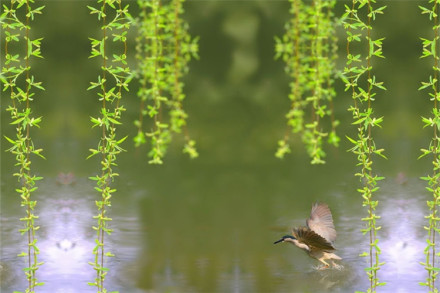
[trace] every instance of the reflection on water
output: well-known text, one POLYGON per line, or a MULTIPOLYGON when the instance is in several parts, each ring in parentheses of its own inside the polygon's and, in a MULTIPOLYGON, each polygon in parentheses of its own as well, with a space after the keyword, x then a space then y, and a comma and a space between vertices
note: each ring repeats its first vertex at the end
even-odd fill
POLYGON ((426 273, 420 263, 425 257, 423 253, 426 243, 427 236, 425 230, 420 228, 427 224, 423 216, 427 211, 424 198, 420 194, 420 189, 413 188, 416 186, 422 186, 421 182, 413 181, 386 187, 384 191, 387 196, 382 202, 381 212, 384 231, 382 233, 384 237, 381 246, 383 253, 383 257, 386 262, 382 275, 383 279, 397 292, 415 292, 421 289, 418 283, 423 282, 426 278, 426 273))
MULTIPOLYGON (((93 287, 88 286, 86 282, 93 282, 95 277, 94 270, 88 262, 93 261, 92 252, 95 234, 91 228, 92 225, 96 225, 93 218, 93 204, 94 200, 90 194, 93 189, 92 184, 84 179, 74 186, 71 173, 63 175, 60 182, 60 176, 55 180, 47 179, 40 189, 44 197, 38 200, 40 209, 37 213, 40 217, 38 223, 41 227, 37 235, 40 252, 39 259, 45 263, 38 271, 38 279, 46 284, 42 287, 38 288, 38 292, 68 293, 73 292, 96 292, 93 287)), ((2 225, 9 229, 2 229, 2 283, 2 289, 6 291, 16 290, 26 287, 21 269, 25 264, 24 259, 15 260, 14 255, 18 254, 19 245, 25 247, 25 238, 17 233, 20 223, 12 210, 10 210, 11 216, 2 218, 2 225)), ((132 213, 129 217, 114 217, 123 228, 115 229, 114 233, 115 237, 108 238, 106 242, 109 250, 115 249, 118 244, 119 239, 130 239, 123 242, 124 250, 119 253, 117 258, 111 259, 104 265, 111 269, 108 277, 121 283, 113 285, 117 289, 128 288, 132 293, 129 283, 134 282, 127 273, 130 271, 120 272, 129 262, 135 258, 137 249, 130 241, 136 239, 134 233, 139 234, 136 223, 131 223, 134 219, 137 223, 137 217, 132 213), (120 275, 127 279, 120 279, 120 275), (127 280, 131 280, 126 285, 127 280)))
POLYGON ((82 180, 77 186, 72 186, 73 181, 72 176, 66 176, 62 173, 58 175, 56 187, 48 186, 44 190, 45 197, 39 201, 41 208, 40 212, 41 232, 42 236, 39 241, 39 245, 41 252, 41 259, 45 259, 45 264, 41 269, 41 274, 40 278, 46 280, 47 290, 54 292, 72 292, 78 285, 78 290, 85 290, 89 289, 84 281, 89 280, 93 272, 90 266, 84 260, 91 261, 90 253, 93 248, 93 235, 89 228, 92 224, 92 206, 89 204, 91 199, 88 191, 84 187, 89 185, 82 180), (77 284, 75 279, 80 280, 82 284, 77 284))
POLYGON ((217 291, 224 292, 238 293, 241 292, 254 292, 259 291, 255 287, 254 279, 256 279, 252 273, 248 273, 244 272, 240 265, 239 261, 236 261, 231 271, 226 272, 222 273, 219 277, 219 290, 217 291))

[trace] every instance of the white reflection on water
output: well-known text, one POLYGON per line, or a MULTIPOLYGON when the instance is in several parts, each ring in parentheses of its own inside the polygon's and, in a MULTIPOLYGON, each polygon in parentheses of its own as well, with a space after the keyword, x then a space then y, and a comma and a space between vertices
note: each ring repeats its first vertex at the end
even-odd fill
POLYGON ((389 195, 380 202, 380 213, 382 217, 381 221, 383 228, 381 232, 381 238, 380 246, 382 250, 382 258, 386 263, 380 273, 380 278, 387 282, 387 289, 391 292, 412 292, 423 291, 423 288, 418 284, 426 279, 426 272, 420 263, 425 257, 423 252, 426 245, 426 233, 422 226, 427 225, 424 215, 427 211, 425 198, 419 194, 424 188, 420 181, 415 181, 410 184, 395 184, 391 187, 387 185, 383 193, 389 195))
MULTIPOLYGON (((424 189, 423 182, 415 178, 402 181, 387 180, 383 182, 377 196, 379 203, 377 214, 381 216, 377 224, 382 227, 378 232, 379 246, 381 250, 380 261, 385 263, 378 272, 379 282, 386 282, 385 286, 377 288, 378 292, 420 292, 425 290, 418 284, 426 279, 426 272, 420 263, 425 257, 423 251, 426 245, 426 233, 423 227, 426 223, 424 217, 426 210, 426 193, 423 193, 424 189)), ((368 286, 368 278, 363 268, 368 266, 367 259, 360 259, 357 254, 368 250, 368 235, 362 235, 360 229, 366 224, 360 221, 360 217, 365 215, 362 208, 354 207, 351 215, 347 215, 341 219, 342 231, 342 239, 344 247, 344 259, 355 271, 358 279, 352 288, 358 290, 365 290, 368 286)), ((342 208, 349 211, 348 207, 342 208)))
MULTIPOLYGON (((93 261, 92 251, 95 244, 96 233, 91 227, 96 225, 93 215, 95 210, 93 189, 93 184, 83 178, 74 186, 67 184, 56 184, 54 180, 46 179, 44 184, 40 185, 39 194, 45 195, 38 200, 38 212, 39 218, 36 224, 41 227, 37 234, 38 244, 40 251, 39 260, 44 262, 37 273, 38 281, 46 283, 41 287, 36 288, 38 293, 79 293, 96 292, 96 287, 89 286, 87 282, 93 282, 96 276, 94 269, 88 262, 93 261)), ((107 258, 104 265, 110 269, 109 273, 105 282, 105 287, 112 291, 117 290, 124 292, 138 292, 138 290, 131 288, 134 276, 130 276, 131 271, 127 268, 135 260, 138 253, 137 239, 133 234, 139 234, 138 221, 137 215, 131 210, 130 217, 115 215, 109 210, 109 214, 114 220, 110 226, 115 229, 111 236, 106 236, 106 251, 111 251, 117 255, 113 258, 107 258)), ((2 223, 8 227, 8 231, 2 230, 2 264, 7 267, 7 271, 3 273, 1 289, 10 292, 14 290, 23 290, 26 286, 24 274, 21 269, 25 264, 23 259, 15 257, 26 244, 26 239, 17 232, 21 223, 17 221, 15 216, 10 218, 2 218, 2 223), (8 219, 12 225, 6 224, 8 219)), ((19 215, 21 211, 8 211, 19 215)))
POLYGON ((39 221, 42 230, 39 239, 39 245, 41 253, 40 258, 46 263, 40 268, 38 278, 46 284, 38 291, 59 293, 82 292, 94 292, 93 288, 87 285, 87 282, 92 282, 95 276, 94 270, 87 262, 92 260, 92 251, 94 244, 93 238, 94 234, 91 228, 93 221, 92 200, 90 197, 90 191, 86 189, 91 185, 81 180, 80 184, 73 186, 66 184, 49 184, 43 187, 46 196, 38 202, 41 209, 39 213, 40 217, 39 221))

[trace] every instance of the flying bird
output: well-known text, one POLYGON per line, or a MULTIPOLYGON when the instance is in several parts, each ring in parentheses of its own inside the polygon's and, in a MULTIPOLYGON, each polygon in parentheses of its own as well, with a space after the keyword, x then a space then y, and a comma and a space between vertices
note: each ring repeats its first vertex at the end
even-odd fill
POLYGON ((334 253, 335 249, 334 244, 337 235, 335 229, 331 212, 327 204, 321 203, 316 203, 312 205, 310 218, 306 220, 306 226, 295 228, 292 229, 292 235, 283 236, 280 240, 274 242, 274 244, 282 242, 289 242, 305 251, 309 256, 318 260, 325 266, 320 269, 326 269, 330 267, 328 262, 329 260, 334 268, 340 268, 342 267, 333 261, 343 259, 334 253))

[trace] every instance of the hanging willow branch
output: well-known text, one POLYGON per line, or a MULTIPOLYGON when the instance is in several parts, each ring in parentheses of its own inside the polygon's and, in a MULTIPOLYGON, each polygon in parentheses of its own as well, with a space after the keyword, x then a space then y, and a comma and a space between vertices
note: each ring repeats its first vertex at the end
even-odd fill
POLYGON ((37 280, 36 272, 43 263, 38 260, 39 250, 37 243, 36 232, 39 228, 35 222, 39 217, 33 213, 37 203, 32 196, 37 189, 36 182, 43 178, 31 174, 31 154, 44 158, 41 153, 43 149, 36 149, 31 136, 31 127, 39 127, 42 118, 33 116, 31 104, 35 96, 34 90, 44 90, 41 82, 37 82, 35 76, 31 74, 32 70, 31 63, 31 57, 42 58, 40 49, 42 38, 32 39, 30 35, 31 26, 30 22, 37 14, 41 14, 44 6, 32 7, 34 0, 22 0, 20 1, 11 1, 9 7, 4 3, 2 7, 1 24, 5 34, 4 51, 5 60, 1 75, 1 80, 4 92, 9 91, 11 102, 7 109, 11 116, 11 124, 16 130, 15 138, 5 137, 12 146, 7 151, 15 156, 18 169, 14 174, 22 186, 16 190, 21 199, 21 206, 26 207, 25 216, 19 220, 24 222, 24 228, 20 229, 21 234, 27 235, 27 241, 26 250, 17 255, 26 258, 27 266, 24 270, 28 284, 25 292, 34 292, 35 288, 44 284, 37 280), (10 44, 14 42, 25 48, 24 56, 20 56, 21 50, 12 51, 11 48, 18 48, 10 44), (24 44, 19 40, 24 39, 24 44))
POLYGON ((101 174, 89 178, 97 183, 95 189, 102 197, 95 202, 99 213, 93 218, 97 220, 97 226, 93 228, 96 232, 95 246, 93 250, 94 262, 90 262, 97 274, 94 282, 88 284, 97 287, 98 292, 108 292, 104 287, 105 276, 108 272, 104 262, 105 258, 114 256, 112 252, 106 251, 105 242, 105 234, 110 235, 113 230, 108 227, 111 218, 107 216, 107 211, 111 204, 111 197, 117 191, 110 185, 118 175, 114 170, 117 165, 116 160, 118 154, 125 150, 120 147, 126 137, 119 139, 116 133, 117 125, 121 124, 121 115, 125 108, 121 105, 122 91, 127 91, 131 73, 127 63, 127 41, 126 37, 130 24, 131 17, 128 12, 128 5, 122 7, 122 0, 98 0, 99 8, 88 6, 91 14, 95 14, 102 23, 102 35, 100 39, 90 38, 92 49, 90 57, 98 57, 102 59, 102 71, 96 82, 92 82, 88 90, 94 89, 98 90, 98 95, 102 105, 99 117, 91 117, 92 126, 101 128, 101 137, 97 149, 90 149, 91 153, 90 157, 101 154, 101 174), (111 51, 109 44, 110 36, 114 44, 119 44, 121 48, 119 52, 111 51))
POLYGON ((195 146, 195 141, 190 138, 185 127, 188 116, 182 105, 184 98, 182 77, 188 72, 188 63, 193 58, 198 59, 198 38, 191 38, 188 32, 188 25, 181 17, 183 0, 174 0, 167 2, 159 0, 145 1, 139 0, 138 5, 141 10, 139 17, 136 22, 138 28, 137 47, 137 55, 138 67, 136 75, 140 83, 138 94, 140 101, 140 110, 139 119, 134 122, 139 131, 134 139, 136 147, 145 144, 149 137, 151 144, 151 149, 148 155, 152 164, 162 164, 165 155, 174 133, 181 133, 183 128, 186 142, 183 151, 193 158, 198 156, 195 146), (149 126, 144 119, 145 115, 152 120, 149 126), (152 129, 146 131, 148 127, 152 129))
POLYGON ((384 263, 379 260, 380 251, 377 233, 381 228, 376 221, 381 218, 376 213, 378 201, 374 199, 374 194, 379 188, 376 183, 384 178, 373 174, 373 154, 383 157, 383 149, 377 149, 372 134, 373 128, 380 127, 383 119, 375 117, 372 103, 376 94, 375 89, 386 90, 382 82, 377 81, 372 72, 372 57, 378 57, 383 58, 382 49, 383 38, 373 40, 372 35, 372 28, 371 23, 375 18, 377 14, 382 14, 386 6, 376 8, 372 7, 376 0, 353 0, 352 7, 345 5, 345 12, 343 20, 347 35, 347 65, 344 72, 345 91, 351 91, 353 103, 348 110, 352 113, 353 123, 357 128, 358 134, 356 139, 347 137, 353 146, 350 150, 357 158, 360 171, 354 175, 359 176, 363 186, 358 190, 363 199, 363 204, 367 209, 367 217, 362 219, 366 224, 366 228, 362 229, 362 233, 369 235, 369 249, 360 255, 368 258, 369 266, 366 270, 370 283, 367 292, 376 292, 376 288, 385 284, 380 282, 376 273, 384 263), (353 52, 352 42, 362 43, 364 36, 367 41, 364 45, 367 49, 365 58, 362 58, 362 53, 357 54, 353 52), (361 15, 366 15, 364 22, 361 15))
POLYGON ((324 140, 327 136, 328 143, 338 146, 339 139, 335 130, 338 123, 334 118, 333 109, 333 100, 335 93, 333 86, 335 73, 336 37, 334 30, 336 22, 332 11, 336 1, 330 1, 314 0, 310 6, 301 1, 292 0, 291 12, 292 17, 286 25, 286 32, 282 39, 276 37, 275 56, 276 60, 281 57, 286 64, 286 73, 293 79, 290 84, 291 90, 289 97, 292 106, 286 116, 289 129, 283 139, 278 142, 277 157, 283 158, 285 154, 291 152, 289 143, 290 133, 297 133, 301 135, 307 151, 312 160, 311 164, 323 164, 326 154, 323 148, 324 140), (325 118, 330 119, 330 131, 325 130, 325 118), (310 117, 307 116, 310 111, 310 117))
POLYGON ((436 251, 436 236, 440 232, 438 226, 439 219, 438 215, 438 211, 440 204, 440 143, 439 131, 440 115, 439 103, 440 99, 439 90, 439 54, 438 50, 439 40, 439 24, 438 11, 440 2, 432 0, 428 2, 433 3, 431 8, 419 6, 423 14, 428 14, 429 18, 433 23, 434 34, 433 39, 429 39, 421 38, 423 45, 423 50, 421 58, 432 57, 433 61, 433 72, 430 76, 428 82, 423 82, 419 90, 426 89, 432 90, 429 94, 430 98, 433 103, 432 116, 428 118, 424 117, 422 119, 425 127, 431 127, 433 130, 433 136, 428 149, 422 149, 422 154, 419 158, 432 154, 432 159, 433 167, 432 174, 421 178, 428 182, 427 190, 432 193, 432 200, 426 201, 429 209, 429 215, 425 217, 428 219, 428 225, 424 227, 428 232, 427 245, 424 251, 427 259, 422 264, 428 272, 426 282, 420 284, 424 286, 428 286, 430 292, 439 292, 435 284, 440 268, 436 266, 438 254, 436 251))

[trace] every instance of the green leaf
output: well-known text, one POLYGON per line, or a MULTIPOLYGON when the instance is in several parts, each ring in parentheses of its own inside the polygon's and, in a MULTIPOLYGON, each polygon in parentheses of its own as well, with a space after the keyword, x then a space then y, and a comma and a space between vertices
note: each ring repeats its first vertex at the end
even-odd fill
POLYGON ((8 141, 9 142, 14 145, 17 143, 13 140, 4 135, 4 136, 8 141))
POLYGON ((117 144, 120 144, 126 140, 128 136, 126 136, 121 139, 117 141, 117 144))
POLYGON ((88 9, 89 7, 90 13, 91 14, 93 14, 101 12, 97 9, 91 6, 87 5, 88 9))
POLYGON ((345 137, 349 140, 349 141, 355 145, 359 144, 358 143, 358 142, 348 136, 345 137))
POLYGON ((112 118, 109 116, 107 116, 107 119, 114 124, 121 125, 119 124, 123 124, 117 120, 112 118))

